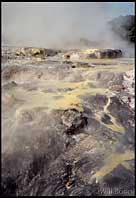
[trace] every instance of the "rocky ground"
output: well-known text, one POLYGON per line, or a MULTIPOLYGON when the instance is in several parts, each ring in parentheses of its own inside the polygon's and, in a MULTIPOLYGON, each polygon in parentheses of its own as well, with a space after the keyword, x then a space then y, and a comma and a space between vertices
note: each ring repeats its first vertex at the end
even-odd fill
POLYGON ((30 48, 3 48, 2 51, 2 191, 2 195, 31 196, 97 196, 114 195, 133 196, 135 187, 134 184, 134 133, 135 129, 134 114, 134 89, 135 83, 134 78, 134 58, 124 58, 120 50, 90 50, 82 51, 77 50, 67 51, 30 48))

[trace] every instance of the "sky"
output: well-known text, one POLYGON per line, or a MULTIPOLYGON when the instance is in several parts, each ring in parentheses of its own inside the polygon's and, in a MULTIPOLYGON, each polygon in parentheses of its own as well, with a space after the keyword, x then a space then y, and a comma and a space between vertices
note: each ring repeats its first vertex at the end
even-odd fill
POLYGON ((109 8, 111 11, 113 16, 127 15, 131 15, 132 13, 134 16, 135 12, 135 9, 134 2, 111 2, 113 3, 109 3, 109 8))
POLYGON ((64 42, 63 41, 69 40, 74 41, 75 39, 83 37, 84 38, 93 40, 97 38, 100 34, 106 27, 107 22, 112 19, 121 15, 135 14, 134 6, 134 2, 75 2, 77 3, 71 2, 53 2, 6 2, 2 2, 2 42, 12 44, 19 45, 37 45, 44 46, 42 45, 54 46, 64 42))

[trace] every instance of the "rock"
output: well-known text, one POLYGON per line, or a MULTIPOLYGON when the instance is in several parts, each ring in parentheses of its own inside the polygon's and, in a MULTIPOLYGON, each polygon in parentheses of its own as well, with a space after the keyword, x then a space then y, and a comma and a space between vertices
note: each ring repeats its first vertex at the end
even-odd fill
POLYGON ((15 53, 16 55, 20 56, 24 55, 22 56, 31 56, 44 55, 44 50, 40 48, 31 48, 27 47, 29 48, 25 48, 17 49, 17 51, 15 53))
POLYGON ((125 161, 120 162, 120 154, 129 149, 134 153, 134 129, 135 125, 134 118, 134 113, 127 103, 132 101, 134 86, 132 71, 124 73, 128 68, 133 66, 133 60, 123 58, 119 60, 91 60, 90 54, 92 53, 99 58, 111 56, 115 58, 116 54, 111 55, 109 51, 101 53, 86 52, 79 50, 73 50, 73 59, 62 59, 61 55, 67 51, 65 51, 52 58, 55 54, 55 50, 50 50, 44 49, 44 56, 40 56, 40 50, 32 50, 32 48, 24 48, 21 56, 15 56, 15 49, 6 53, 10 58, 2 64, 2 166, 2 196, 65 196, 95 196, 106 195, 107 190, 111 196, 115 188, 117 189, 120 183, 122 192, 129 183, 127 190, 131 189, 133 192, 134 164, 134 158, 133 163, 128 159, 132 152, 128 151, 125 161), (116 164, 122 163, 122 168, 111 167, 116 164), (121 101, 120 97, 125 98, 126 102, 121 101), (89 68, 92 64, 97 68, 89 68), (90 60, 81 60, 84 58, 90 58, 90 60), (97 184, 93 181, 93 179, 97 179, 97 184), (130 165, 130 169, 121 169, 124 167, 129 168, 130 165), (75 57, 79 61, 73 61, 75 57), (73 65, 78 68, 72 69, 73 65), (35 61, 42 59, 42 62, 35 61), (41 58, 47 56, 45 60, 41 58), (113 86, 110 91, 109 86, 113 86), (113 155, 115 150, 117 155, 113 155), (59 105, 55 105, 57 101, 59 105), (123 133, 119 133, 122 129, 123 133), (81 106, 76 110, 75 108, 81 106), (100 181, 99 174, 95 172, 100 173, 100 181), (99 176, 95 178, 94 175, 99 176))
POLYGON ((88 58, 86 57, 88 56, 79 50, 73 50, 75 51, 70 51, 64 54, 63 57, 65 59, 72 60, 76 61, 81 59, 88 58))
POLYGON ((130 70, 126 72, 125 73, 123 77, 123 81, 122 83, 124 87, 126 94, 127 95, 122 96, 121 100, 126 103, 128 103, 129 107, 130 106, 133 110, 135 106, 134 94, 135 80, 135 76, 134 69, 132 70, 130 70))
POLYGON ((71 54, 70 59, 77 60, 81 59, 80 58, 80 54, 76 53, 72 53, 74 54, 71 54))
POLYGON ((118 49, 88 49, 84 51, 74 51, 74 52, 72 51, 65 54, 64 53, 64 58, 67 59, 76 60, 83 59, 94 58, 98 59, 109 58, 118 58, 122 57, 122 51, 118 49))
POLYGON ((26 48, 20 48, 16 50, 15 54, 18 56, 29 56, 40 57, 45 58, 47 56, 54 56, 60 52, 60 50, 45 49, 43 48, 34 48, 28 47, 26 48))
POLYGON ((122 124, 123 127, 128 127, 128 121, 131 120, 134 122, 134 113, 130 108, 130 107, 120 100, 121 99, 116 96, 112 96, 114 97, 111 97, 111 102, 109 106, 108 105, 108 110, 109 110, 112 116, 114 116, 119 123, 122 124))
POLYGON ((21 110, 19 112, 19 109, 16 113, 16 117, 19 123, 32 122, 33 121, 35 116, 35 112, 32 110, 26 110, 25 109, 21 110))
POLYGON ((61 52, 61 50, 49 49, 45 49, 45 55, 48 56, 54 56, 61 52))
POLYGON ((32 48, 31 53, 33 56, 39 55, 42 54, 43 56, 43 50, 42 49, 32 48))
POLYGON ((107 96, 106 95, 96 94, 97 95, 92 95, 87 98, 87 100, 90 106, 90 109, 94 110, 98 109, 99 111, 103 111, 103 107, 107 104, 108 100, 107 96))
POLYGON ((65 64, 72 64, 74 62, 66 60, 61 63, 65 64))
MULTIPOLYGON (((130 196, 134 196, 134 181, 135 181, 133 176, 130 170, 121 165, 118 165, 111 173, 107 174, 104 178, 104 184, 107 185, 107 189, 114 189, 112 190, 108 190, 104 192, 104 196, 109 196, 110 193, 112 194, 110 196, 116 196, 117 194, 123 196, 129 195, 130 196)), ((102 190, 104 187, 103 185, 102 190)))
POLYGON ((14 76, 16 74, 22 71, 24 72, 29 70, 27 69, 29 68, 22 68, 18 66, 6 66, 8 67, 4 67, 2 70, 2 75, 3 79, 8 80, 14 76))
POLYGON ((83 67, 84 68, 86 68, 93 67, 91 68, 96 67, 92 64, 91 64, 83 62, 76 62, 72 64, 72 68, 83 67))
POLYGON ((123 77, 124 77, 123 80, 123 84, 125 88, 126 89, 128 89, 126 90, 130 93, 129 94, 133 95, 134 94, 135 80, 135 76, 134 69, 132 70, 130 70, 126 72, 125 73, 123 77))
POLYGON ((2 96, 2 103, 6 106, 12 106, 15 101, 15 97, 12 95, 10 94, 6 94, 2 96))
POLYGON ((116 73, 109 71, 101 71, 91 76, 91 79, 95 80, 98 87, 107 87, 111 89, 118 90, 123 89, 124 85, 122 84, 123 82, 123 74, 122 72, 116 73))
POLYGON ((111 90, 117 91, 121 91, 124 90, 124 86, 122 85, 110 85, 109 88, 111 90))
POLYGON ((101 120, 101 121, 105 123, 106 124, 113 124, 111 120, 111 118, 108 114, 104 113, 103 115, 102 113, 101 120))
POLYGON ((65 110, 64 113, 61 118, 62 119, 62 123, 66 126, 66 133, 71 134, 75 134, 73 133, 77 132, 78 129, 83 128, 86 124, 87 126, 87 118, 82 115, 83 114, 74 109, 69 109, 71 110, 65 110))
POLYGON ((100 59, 105 58, 117 58, 122 57, 122 51, 117 49, 113 50, 114 49, 89 49, 91 50, 87 50, 84 52, 88 54, 90 58, 96 58, 100 59))
POLYGON ((21 56, 21 55, 25 56, 26 55, 25 48, 20 48, 22 49, 17 49, 15 53, 17 56, 21 56))
POLYGON ((3 84, 2 88, 3 87, 5 89, 12 89, 13 87, 17 87, 17 83, 14 81, 13 81, 3 84))

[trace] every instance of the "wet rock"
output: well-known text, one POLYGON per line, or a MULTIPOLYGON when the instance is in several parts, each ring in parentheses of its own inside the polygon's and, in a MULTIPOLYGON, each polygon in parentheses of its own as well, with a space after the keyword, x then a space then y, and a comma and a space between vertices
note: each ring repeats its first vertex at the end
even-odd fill
POLYGON ((82 115, 83 114, 74 109, 69 109, 71 110, 65 110, 62 116, 61 115, 62 122, 66 127, 66 133, 69 134, 73 134, 77 132, 78 132, 79 129, 82 128, 87 125, 87 118, 82 115))

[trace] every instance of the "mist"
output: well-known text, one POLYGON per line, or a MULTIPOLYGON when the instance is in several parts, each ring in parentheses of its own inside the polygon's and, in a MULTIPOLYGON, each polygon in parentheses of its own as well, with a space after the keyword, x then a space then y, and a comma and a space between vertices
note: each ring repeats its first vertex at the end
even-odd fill
POLYGON ((108 2, 76 3, 48 3, 50 2, 42 3, 35 2, 23 3, 25 2, 17 3, 13 2, 11 3, 7 2, 2 4, 2 45, 26 46, 30 46, 50 48, 85 48, 86 44, 83 42, 83 38, 90 41, 89 47, 119 48, 126 48, 126 46, 130 46, 125 42, 120 40, 108 29, 107 23, 119 14, 111 10, 111 2, 107 3, 108 2))

